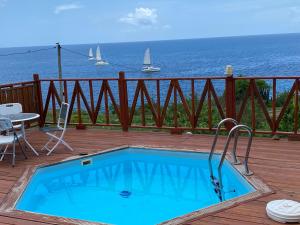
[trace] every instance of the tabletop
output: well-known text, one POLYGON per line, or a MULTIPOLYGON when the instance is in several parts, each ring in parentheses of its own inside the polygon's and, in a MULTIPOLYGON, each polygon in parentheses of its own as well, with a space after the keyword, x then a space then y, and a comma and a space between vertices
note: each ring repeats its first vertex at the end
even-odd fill
POLYGON ((17 122, 21 122, 28 121, 36 119, 40 117, 40 115, 36 113, 16 113, 18 114, 13 114, 1 115, 0 113, 0 117, 9 118, 13 123, 17 122))

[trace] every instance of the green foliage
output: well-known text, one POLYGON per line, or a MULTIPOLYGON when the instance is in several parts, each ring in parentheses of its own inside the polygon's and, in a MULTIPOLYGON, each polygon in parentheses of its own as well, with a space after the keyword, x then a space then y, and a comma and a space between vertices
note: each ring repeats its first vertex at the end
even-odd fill
POLYGON ((286 91, 281 93, 277 96, 276 101, 276 107, 280 107, 283 106, 283 105, 286 100, 289 93, 289 92, 286 91))
POLYGON ((293 104, 289 104, 289 106, 287 108, 286 112, 283 117, 279 127, 280 130, 285 131, 292 131, 294 127, 294 108, 293 104))
MULTIPOLYGON (((248 89, 250 83, 249 80, 237 80, 235 84, 235 87, 236 101, 238 105, 243 99, 248 89)), ((270 89, 270 85, 264 80, 256 80, 256 84, 259 92, 265 102, 268 103, 269 99, 270 89)))
MULTIPOLYGON (((136 106, 135 112, 133 116, 132 125, 142 125, 142 121, 144 120, 147 126, 156 126, 150 106, 145 99, 144 109, 140 106, 136 106)), ((279 126, 279 130, 292 132, 294 128, 294 113, 295 107, 292 101, 290 102, 279 126)), ((249 80, 239 79, 241 80, 236 80, 235 86, 236 90, 236 98, 237 112, 239 112, 241 104, 242 103, 249 86, 249 80)), ((265 80, 257 80, 256 83, 258 90, 264 101, 271 117, 272 111, 270 97, 270 86, 265 80)), ((256 130, 266 130, 270 131, 271 129, 260 106, 255 100, 255 126, 256 130)), ((177 118, 178 127, 192 127, 190 118, 188 118, 186 110, 179 97, 178 102, 176 106, 177 110, 176 118, 177 118)), ((109 123, 112 124, 120 124, 118 116, 112 104, 109 108, 109 122, 107 119, 107 115, 102 111, 99 112, 96 123, 101 124, 109 123)), ((197 119, 197 128, 208 128, 208 118, 209 112, 207 99, 205 100, 199 116, 197 119)), ((170 103, 166 110, 166 113, 163 126, 171 127, 175 126, 174 119, 175 118, 174 111, 175 107, 174 103, 170 103)), ((252 128, 252 111, 251 102, 248 100, 243 114, 241 123, 247 124, 252 128)), ((211 119, 213 128, 221 119, 221 116, 212 97, 211 119)), ((277 95, 276 104, 276 108, 277 116, 288 96, 288 92, 284 92, 277 95)), ((82 109, 81 114, 82 122, 87 123, 91 123, 88 113, 82 109)), ((78 115, 76 111, 73 111, 71 118, 71 123, 78 123, 78 115)), ((217 98, 224 109, 225 109, 225 93, 217 98)), ((193 104, 189 95, 186 99, 190 112, 193 104)), ((49 110, 47 117, 47 121, 52 121, 53 119, 52 110, 49 110)), ((195 96, 195 109, 196 111, 199 103, 199 96, 195 96)), ((153 108, 157 109, 159 107, 155 104, 153 108)), ((160 111, 162 111, 163 105, 160 106, 160 111)), ((131 112, 132 108, 128 110, 131 112)), ((299 117, 299 123, 300 121, 300 115, 299 117)), ((56 113, 58 116, 58 111, 56 113)))
POLYGON ((249 81, 247 80, 237 80, 235 84, 235 88, 236 102, 238 105, 241 101, 242 102, 243 99, 249 86, 249 81))
POLYGON ((270 94, 270 85, 264 80, 257 80, 256 83, 257 86, 260 94, 265 102, 267 103, 269 102, 270 94))

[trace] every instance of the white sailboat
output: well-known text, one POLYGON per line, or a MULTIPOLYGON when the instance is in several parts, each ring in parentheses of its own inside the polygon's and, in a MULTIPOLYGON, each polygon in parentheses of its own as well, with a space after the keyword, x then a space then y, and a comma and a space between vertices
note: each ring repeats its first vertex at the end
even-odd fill
POLYGON ((99 45, 97 46, 96 55, 96 61, 95 65, 100 66, 106 65, 110 64, 106 61, 102 59, 99 45))
POLYGON ((151 49, 147 48, 144 55, 144 61, 142 71, 143 72, 151 73, 152 72, 159 72, 160 70, 160 68, 159 67, 155 67, 151 65, 151 59, 150 50, 151 49))
POLYGON ((92 48, 90 48, 89 51, 89 55, 88 60, 94 60, 95 58, 94 59, 92 48))

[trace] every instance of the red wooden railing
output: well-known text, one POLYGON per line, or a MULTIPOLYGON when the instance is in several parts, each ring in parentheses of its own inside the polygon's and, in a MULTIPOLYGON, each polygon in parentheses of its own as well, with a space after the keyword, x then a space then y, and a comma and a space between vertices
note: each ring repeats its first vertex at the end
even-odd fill
POLYGON ((17 102, 21 103, 23 107, 23 111, 28 112, 39 112, 38 107, 37 101, 36 100, 38 91, 36 90, 36 86, 34 81, 31 81, 27 82, 22 82, 10 84, 6 84, 0 85, 0 104, 15 102, 17 102))
POLYGON ((241 105, 237 112, 237 116, 236 118, 239 122, 242 120, 245 107, 250 97, 251 109, 251 126, 253 130, 257 133, 266 133, 279 134, 298 133, 299 123, 299 81, 300 77, 248 77, 250 78, 243 77, 233 78, 236 80, 249 80, 249 85, 241 105), (267 106, 259 92, 256 82, 258 80, 270 80, 272 84, 272 99, 271 112, 269 112, 267 106), (277 82, 283 80, 289 80, 292 82, 292 86, 288 90, 287 96, 277 115, 276 103, 277 101, 277 82), (293 104, 293 110, 294 108, 293 117, 293 130, 280 131, 279 128, 280 125, 289 105, 289 104, 293 104), (256 100, 260 110, 262 110, 265 120, 269 126, 269 130, 263 131, 256 131, 256 109, 255 100, 256 100))
POLYGON ((200 130, 211 131, 219 120, 226 117, 236 118, 239 122, 247 123, 252 127, 255 133, 276 134, 283 134, 298 133, 299 123, 299 77, 271 77, 267 76, 259 77, 205 77, 183 78, 126 78, 124 72, 119 72, 119 78, 105 78, 55 79, 39 79, 39 75, 34 75, 34 81, 0 86, 0 102, 18 101, 26 105, 31 104, 28 110, 37 112, 41 114, 40 125, 55 123, 59 107, 62 101, 68 102, 70 106, 70 119, 69 123, 81 127, 86 125, 101 126, 120 126, 125 132, 130 128, 150 128, 184 130, 200 130), (6 93, 6 100, 2 101, 4 88, 21 87, 27 88, 28 84, 32 89, 32 94, 25 97, 25 101, 20 98, 13 98, 14 94, 6 93), (292 83, 291 87, 287 87, 288 92, 281 107, 276 106, 277 102, 278 84, 284 80, 288 80, 292 83), (257 84, 257 80, 265 80, 271 85, 271 94, 270 103, 266 103, 257 84), (237 101, 236 90, 236 83, 246 79, 248 83, 241 100, 237 101), (292 104, 292 128, 281 128, 282 122, 292 104), (58 88, 61 81, 63 85, 63 99, 61 99, 58 88), (262 121, 266 126, 262 128, 258 122, 262 121))

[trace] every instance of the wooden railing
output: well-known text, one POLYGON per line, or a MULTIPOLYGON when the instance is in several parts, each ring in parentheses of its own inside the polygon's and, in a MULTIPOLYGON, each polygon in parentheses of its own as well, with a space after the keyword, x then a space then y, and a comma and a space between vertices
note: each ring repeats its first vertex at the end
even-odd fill
POLYGON ((23 110, 25 112, 39 112, 38 106, 37 95, 38 91, 36 90, 36 86, 34 81, 30 81, 28 82, 23 82, 11 84, 8 84, 0 85, 0 104, 2 104, 14 102, 18 102, 22 104, 23 110))
POLYGON ((236 118, 239 122, 243 119, 246 106, 248 101, 251 105, 251 124, 249 124, 256 133, 286 134, 291 133, 298 134, 299 122, 299 81, 300 77, 237 77, 239 78, 234 78, 236 81, 241 80, 245 80, 249 81, 249 85, 245 91, 245 94, 242 101, 240 107, 236 111, 237 115, 236 118), (257 85, 257 80, 265 80, 269 81, 272 91, 272 95, 270 102, 271 106, 268 107, 261 94, 257 85), (286 93, 286 97, 280 107, 277 107, 277 86, 280 81, 282 86, 286 85, 282 82, 290 83, 292 87, 285 88, 286 93), (261 110, 263 118, 268 126, 266 131, 256 130, 257 123, 256 110, 261 110), (283 119, 287 115, 293 117, 289 120, 284 122, 286 126, 291 125, 286 123, 292 123, 293 127, 285 130, 280 130, 280 125, 283 119), (292 113, 287 111, 292 108, 292 113))
POLYGON ((184 78, 126 78, 124 72, 119 72, 119 78, 104 78, 54 79, 39 79, 39 75, 34 75, 34 81, 23 83, 0 86, 0 102, 20 102, 28 107, 25 111, 35 111, 41 114, 40 125, 55 123, 61 101, 70 103, 70 115, 69 123, 81 128, 87 125, 100 126, 120 126, 125 132, 130 128, 152 128, 178 130, 195 130, 212 131, 219 120, 229 116, 252 127, 255 133, 276 134, 285 134, 298 133, 299 123, 299 77, 232 77, 206 77, 184 78), (268 92, 264 93, 259 84, 260 79, 268 84, 268 92), (240 88, 241 81, 245 86, 241 93, 237 93, 240 88), (61 99, 60 84, 63 88, 63 99, 61 99), (5 91, 6 100, 2 101, 3 91, 5 91), (287 85, 285 89, 286 95, 282 95, 284 85, 287 85), (17 87, 23 87, 23 91, 17 91, 17 87), (8 92, 13 87, 16 91, 8 92), (277 105, 280 97, 281 105, 277 105), (31 94, 25 94, 27 89, 31 94))
POLYGON ((217 114, 220 119, 225 117, 225 113, 220 100, 214 88, 213 81, 225 81, 224 77, 201 77, 197 78, 183 78, 159 79, 155 78, 151 79, 126 79, 127 84, 134 81, 136 84, 132 102, 129 109, 127 126, 134 127, 145 127, 171 129, 177 128, 175 129, 211 130, 214 125, 212 117, 212 111, 215 106, 217 114), (207 127, 199 126, 199 119, 204 105, 207 105, 207 127), (145 109, 146 103, 151 113, 153 124, 152 126, 147 125, 145 109), (134 116, 137 111, 138 98, 140 101, 139 108, 140 124, 135 124, 133 121, 134 116), (184 126, 181 125, 179 120, 183 118, 188 123, 184 126), (155 93, 150 96, 151 87, 147 87, 146 82, 148 82, 148 86, 152 86, 152 91, 155 93), (202 88, 195 88, 196 83, 200 84, 202 88), (171 117, 168 122, 168 110, 171 117), (165 83, 164 87, 162 87, 161 83, 165 83), (215 105, 211 102, 214 101, 215 105), (181 105, 181 111, 179 108, 181 105))

